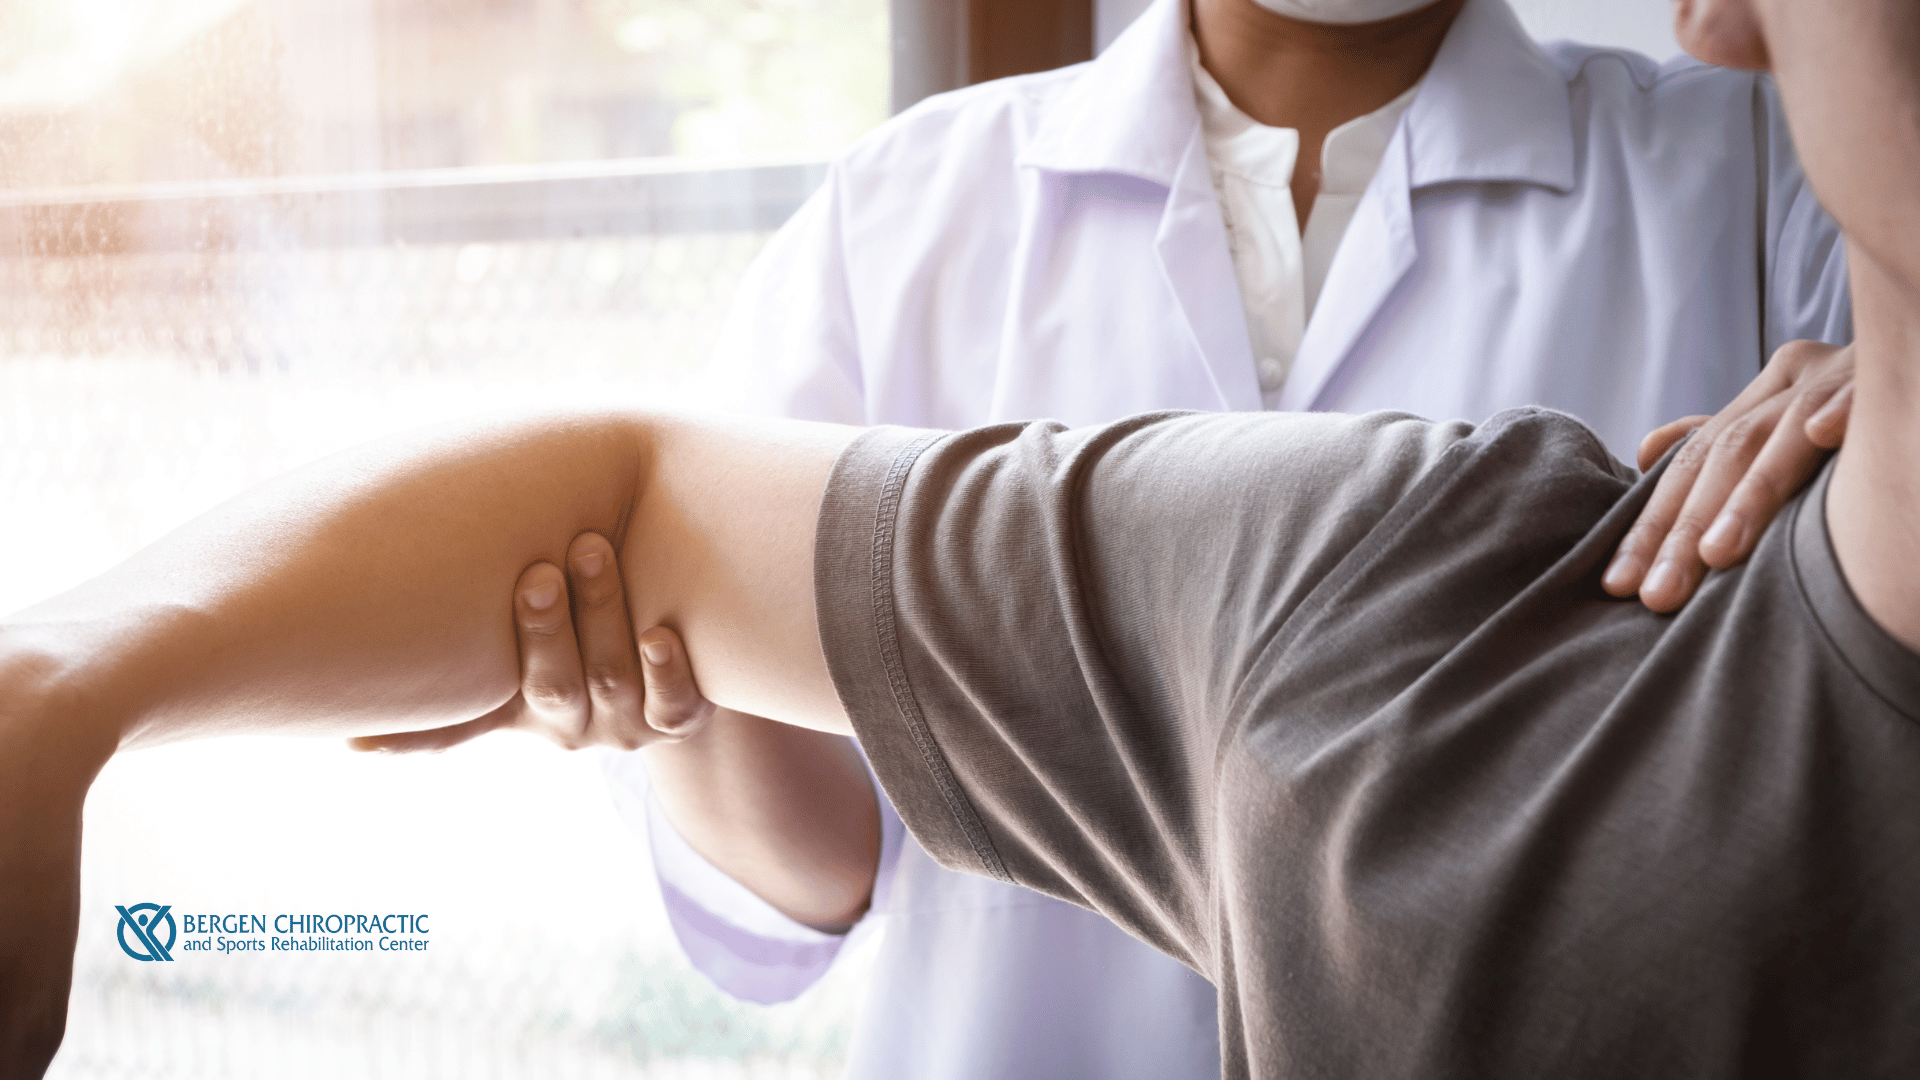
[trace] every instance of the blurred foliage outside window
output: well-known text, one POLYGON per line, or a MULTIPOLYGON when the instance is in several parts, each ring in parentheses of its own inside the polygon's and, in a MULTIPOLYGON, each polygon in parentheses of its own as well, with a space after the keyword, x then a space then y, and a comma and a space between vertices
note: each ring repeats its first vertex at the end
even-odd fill
POLYGON ((720 158, 825 156, 885 117, 887 85, 886 0, 0 0, 0 189, 33 189, 665 156, 720 158))

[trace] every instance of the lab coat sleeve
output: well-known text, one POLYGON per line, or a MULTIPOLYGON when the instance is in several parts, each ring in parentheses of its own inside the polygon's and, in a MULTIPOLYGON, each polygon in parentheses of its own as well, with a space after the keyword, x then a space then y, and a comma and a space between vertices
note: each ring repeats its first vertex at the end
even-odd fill
POLYGON ((692 965, 723 991, 739 1000, 768 1004, 792 1000, 826 975, 840 956, 857 951, 858 942, 877 931, 897 866, 905 828, 885 797, 880 798, 882 833, 880 866, 869 911, 847 934, 827 934, 794 921, 704 859, 672 826, 652 790, 638 752, 606 753, 601 762, 616 804, 624 820, 646 841, 660 882, 663 903, 676 939, 692 965))
MULTIPOLYGON (((744 275, 702 388, 703 404, 726 411, 847 423, 866 423, 863 386, 843 253, 841 170, 834 168, 823 185, 772 238, 744 275)), ((824 976, 852 942, 873 932, 890 890, 904 830, 896 813, 875 787, 882 814, 882 846, 874 893, 867 915, 846 935, 825 934, 792 920, 703 858, 674 828, 651 789, 638 752, 612 756, 605 772, 624 817, 648 842, 673 932, 692 964, 725 992, 742 1000, 770 1004, 793 999, 824 976)))
POLYGON ((724 411, 851 424, 869 423, 845 253, 845 182, 842 168, 834 167, 822 185, 768 243, 743 276, 704 379, 701 396, 705 404, 724 411))
POLYGON ((1797 339, 1814 339, 1837 345, 1849 343, 1854 335, 1844 246, 1838 226, 1819 203, 1798 160, 1773 80, 1763 76, 1755 80, 1754 119, 1765 187, 1762 209, 1766 216, 1762 276, 1766 302, 1765 348, 1768 356, 1781 345, 1797 339))

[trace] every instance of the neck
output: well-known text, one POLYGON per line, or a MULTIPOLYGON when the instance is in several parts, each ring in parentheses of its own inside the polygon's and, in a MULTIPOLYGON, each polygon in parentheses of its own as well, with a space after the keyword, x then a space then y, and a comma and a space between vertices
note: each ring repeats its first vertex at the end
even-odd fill
POLYGON ((1920 6, 1909 0, 1753 0, 1796 144, 1814 190, 1846 235, 1855 327, 1855 393, 1851 419, 1827 499, 1826 516, 1836 554, 1853 592, 1870 616, 1908 648, 1920 653, 1920 505, 1920 190, 1911 179, 1920 169, 1920 6))
POLYGON ((1846 440, 1839 457, 1826 509, 1837 558, 1853 592, 1874 620, 1914 652, 1920 653, 1920 532, 1920 301, 1870 257, 1850 248, 1849 264, 1856 325, 1856 394, 1846 440))
POLYGON ((1331 128, 1379 108, 1412 87, 1426 71, 1466 0, 1440 0, 1420 9, 1385 21, 1361 24, 1332 24, 1307 22, 1279 15, 1250 0, 1193 0, 1193 31, 1202 62, 1238 107, 1263 124, 1299 128, 1319 123, 1331 128))
POLYGON ((1299 130, 1300 156, 1294 183, 1296 207, 1303 223, 1319 184, 1320 150, 1327 134, 1342 124, 1381 108, 1413 86, 1426 72, 1465 0, 1438 0, 1424 8, 1381 22, 1352 25, 1310 23, 1278 15, 1249 0, 1193 0, 1193 31, 1202 63, 1237 107, 1262 124, 1299 130))

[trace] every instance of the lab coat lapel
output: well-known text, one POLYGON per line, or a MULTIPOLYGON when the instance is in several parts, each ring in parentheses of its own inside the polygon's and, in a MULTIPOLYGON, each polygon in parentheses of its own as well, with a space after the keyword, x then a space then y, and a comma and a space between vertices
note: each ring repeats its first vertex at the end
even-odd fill
POLYGON ((1358 206, 1342 240, 1276 407, 1284 411, 1310 410, 1415 260, 1418 252, 1412 226, 1408 153, 1408 129, 1404 119, 1358 206))
POLYGON ((1277 407, 1288 411, 1318 408, 1343 365, 1353 362, 1367 332, 1420 254, 1414 226, 1413 191, 1438 184, 1517 182, 1568 192, 1575 188, 1572 118, 1565 78, 1529 36, 1505 0, 1468 0, 1438 53, 1344 236, 1277 407))
POLYGON ((1021 165, 1062 174, 1122 173, 1167 186, 1169 195, 1154 241, 1161 272, 1224 410, 1257 410, 1262 407, 1241 298, 1210 173, 1189 71, 1188 0, 1157 0, 1087 71, 1054 110, 1021 158, 1021 165))
POLYGON ((1207 368, 1225 411, 1257 411, 1263 407, 1253 362, 1244 309, 1223 220, 1212 184, 1201 133, 1196 123, 1191 140, 1173 179, 1155 245, 1162 273, 1175 298, 1186 327, 1207 368))

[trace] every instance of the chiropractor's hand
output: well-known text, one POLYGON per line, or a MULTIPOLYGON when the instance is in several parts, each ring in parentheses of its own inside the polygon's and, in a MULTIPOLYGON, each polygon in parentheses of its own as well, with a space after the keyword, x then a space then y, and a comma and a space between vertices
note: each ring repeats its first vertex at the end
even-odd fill
POLYGON ((1825 453, 1843 440, 1852 402, 1853 350, 1809 341, 1796 341, 1779 348, 1759 377, 1716 417, 1684 417, 1649 433, 1639 449, 1639 467, 1649 469, 1677 440, 1696 432, 1671 463, 1641 515, 1621 543, 1602 580, 1607 592, 1623 598, 1637 594, 1654 611, 1669 612, 1681 607, 1703 580, 1707 568, 1727 568, 1748 557, 1768 523, 1811 476, 1825 453))
POLYGON ((715 710, 698 692, 678 636, 661 627, 647 631, 637 649, 613 546, 597 533, 582 533, 572 541, 567 556, 568 574, 547 562, 529 566, 516 584, 513 605, 521 662, 521 692, 490 714, 460 725, 352 740, 356 749, 402 752, 444 749, 495 729, 512 728, 541 734, 569 750, 598 744, 627 750, 662 741, 679 741, 699 731, 715 710))

